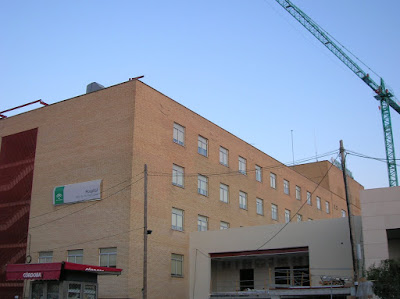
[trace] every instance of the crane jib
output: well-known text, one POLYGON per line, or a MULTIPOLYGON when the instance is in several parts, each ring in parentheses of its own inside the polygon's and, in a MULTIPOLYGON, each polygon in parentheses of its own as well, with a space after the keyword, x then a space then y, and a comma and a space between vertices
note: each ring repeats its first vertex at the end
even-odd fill
POLYGON ((391 107, 398 113, 400 113, 400 104, 392 92, 386 89, 384 81, 382 78, 380 84, 376 83, 370 76, 359 67, 357 63, 348 56, 341 47, 340 47, 332 40, 331 40, 326 32, 308 16, 290 1, 288 0, 275 0, 288 12, 326 47, 365 83, 377 94, 375 98, 381 102, 381 113, 384 132, 384 137, 387 161, 389 182, 389 186, 398 186, 398 181, 396 163, 392 130, 390 112, 389 107, 391 107))

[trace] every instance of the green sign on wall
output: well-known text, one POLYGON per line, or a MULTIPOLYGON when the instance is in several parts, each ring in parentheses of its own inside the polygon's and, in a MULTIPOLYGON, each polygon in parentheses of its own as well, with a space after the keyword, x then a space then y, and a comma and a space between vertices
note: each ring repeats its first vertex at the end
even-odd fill
POLYGON ((58 205, 79 202, 91 200, 101 200, 101 180, 95 180, 91 181, 68 185, 55 187, 53 193, 53 204, 58 205))

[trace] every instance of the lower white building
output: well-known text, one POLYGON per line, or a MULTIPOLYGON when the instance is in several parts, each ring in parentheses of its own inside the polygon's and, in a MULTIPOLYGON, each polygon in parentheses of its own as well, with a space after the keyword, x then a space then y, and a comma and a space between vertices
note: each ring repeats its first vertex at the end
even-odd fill
POLYGON ((400 258, 400 187, 391 187, 387 188, 381 188, 365 190, 361 191, 360 199, 361 203, 363 230, 364 246, 365 266, 367 270, 373 264, 379 265, 380 261, 391 258, 400 258))
MULTIPOLYGON (((263 226, 236 228, 218 231, 198 232, 191 233, 190 240, 190 299, 210 298, 288 298, 293 296, 326 298, 346 298, 344 296, 354 294, 353 283, 352 256, 347 218, 299 222, 263 226)), ((353 217, 356 229, 361 230, 361 217, 353 217)))

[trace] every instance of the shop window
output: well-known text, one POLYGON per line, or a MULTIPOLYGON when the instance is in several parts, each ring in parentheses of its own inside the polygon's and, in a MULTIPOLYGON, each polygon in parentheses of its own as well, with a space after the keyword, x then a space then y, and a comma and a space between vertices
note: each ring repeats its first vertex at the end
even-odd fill
POLYGON ((96 299, 96 285, 85 285, 84 290, 84 298, 82 299, 96 299))
POLYGON ((81 284, 79 283, 69 283, 68 288, 68 298, 78 299, 81 298, 81 284))

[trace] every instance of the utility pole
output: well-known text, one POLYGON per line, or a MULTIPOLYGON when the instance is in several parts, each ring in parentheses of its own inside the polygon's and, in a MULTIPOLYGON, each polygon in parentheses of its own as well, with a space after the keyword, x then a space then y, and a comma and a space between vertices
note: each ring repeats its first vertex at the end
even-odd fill
POLYGON ((343 146, 343 142, 344 141, 340 140, 340 147, 341 163, 343 175, 345 191, 346 202, 347 206, 348 214, 349 229, 350 237, 351 248, 353 267, 354 279, 354 283, 356 283, 358 279, 358 272, 356 256, 353 236, 352 217, 351 208, 349 200, 348 188, 346 170, 345 151, 343 146))
POLYGON ((147 299, 147 237, 148 233, 147 226, 147 164, 145 164, 144 167, 144 246, 143 267, 143 299, 147 299))

